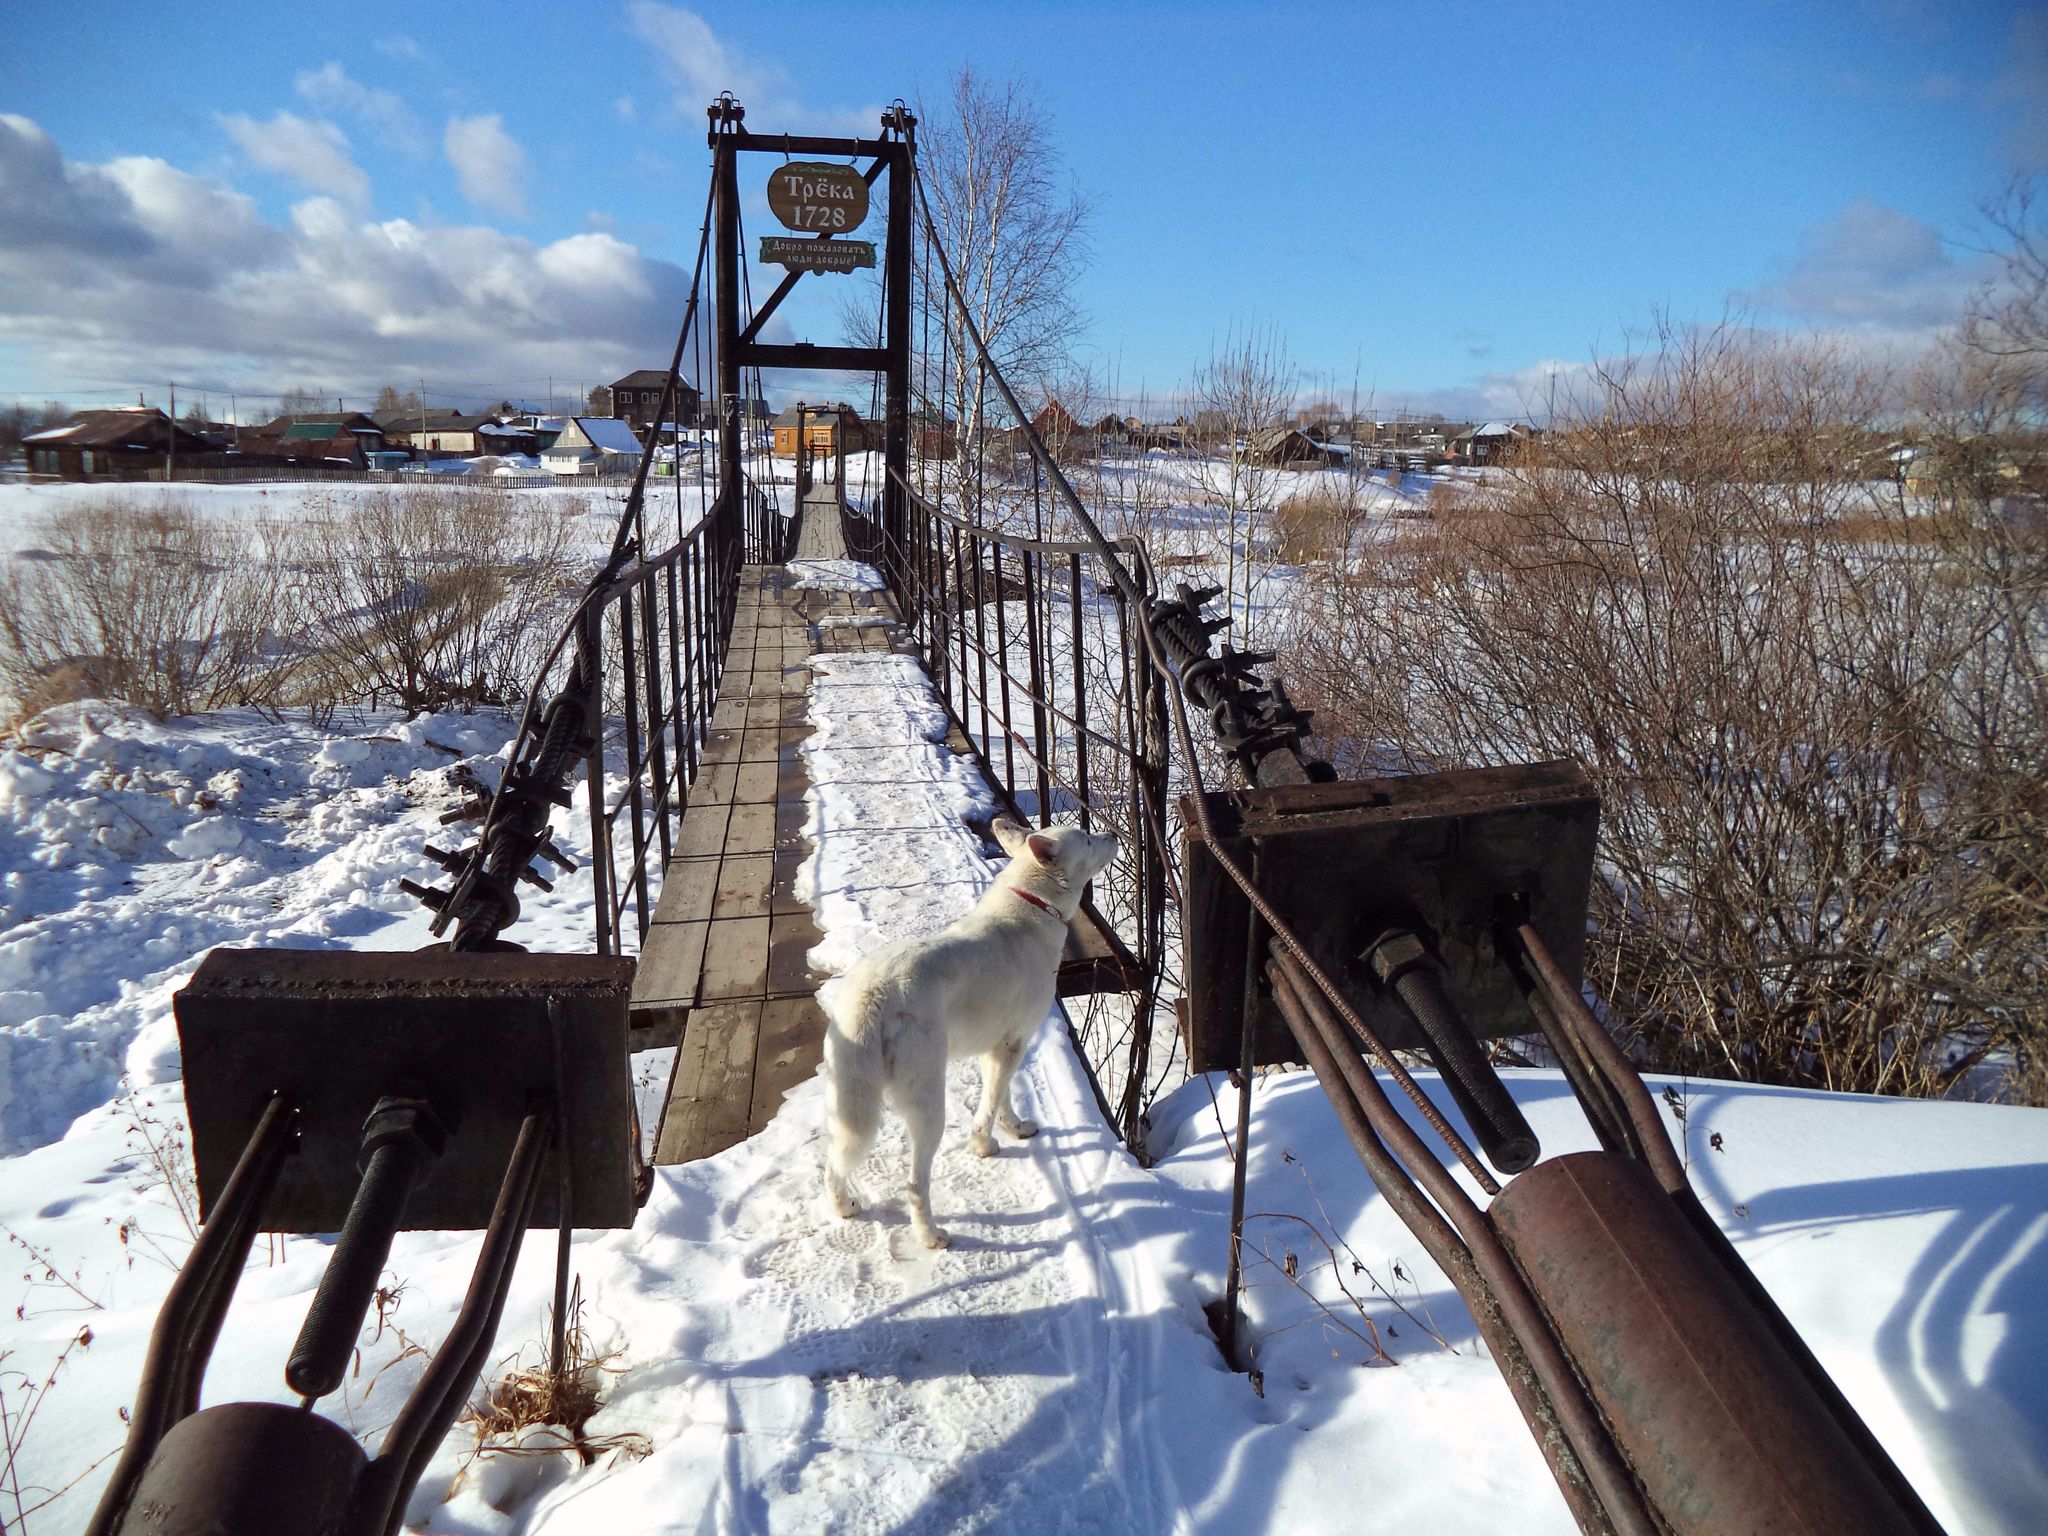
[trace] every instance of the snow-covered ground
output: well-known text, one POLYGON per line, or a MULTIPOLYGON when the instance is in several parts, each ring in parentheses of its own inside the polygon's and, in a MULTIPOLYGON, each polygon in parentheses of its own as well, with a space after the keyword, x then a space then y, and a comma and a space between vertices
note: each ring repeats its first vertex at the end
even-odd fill
MULTIPOLYGON (((912 1243, 896 1191, 904 1144, 892 1120, 864 1179, 874 1219, 839 1222, 819 1200, 821 1084, 805 1082, 763 1134, 712 1160, 661 1171, 635 1229, 578 1238, 584 1328, 607 1363, 608 1400, 588 1432, 617 1439, 588 1467, 530 1433, 516 1455, 458 1429, 421 1482, 407 1524, 432 1533, 1308 1531, 1568 1532, 1572 1525, 1457 1296, 1370 1188, 1306 1073, 1266 1074, 1254 1085, 1247 1304, 1265 1395, 1222 1364, 1201 1309, 1221 1293, 1235 1100, 1228 1083, 1196 1078, 1153 1108, 1155 1166, 1142 1169, 1102 1127, 1080 1063, 1056 1017, 1019 1074, 1019 1108, 1045 1129, 982 1162, 963 1143, 974 1068, 958 1065, 933 1198, 955 1246, 935 1255, 912 1243)), ((189 1242, 170 993, 215 943, 406 949, 426 940, 424 915, 395 888, 468 782, 493 783, 508 722, 492 716, 350 720, 328 729, 233 714, 169 723, 90 703, 48 715, 0 760, 0 1211, 22 1279, 0 1335, 11 1420, 21 1507, 70 1489, 20 1523, 35 1536, 81 1529, 123 1433, 153 1312, 189 1242)), ((2048 1112, 1670 1082, 1695 1179, 1708 1205, 1953 1532, 2032 1531, 2048 1495, 2048 1112)), ((939 743, 944 720, 914 664, 863 652, 814 661, 810 893, 826 937, 815 958, 834 972, 879 937, 940 926, 966 908, 990 874, 989 852, 961 825, 989 796, 939 743)), ((374 1446, 448 1325, 476 1252, 472 1235, 406 1234, 395 1245, 386 1282, 396 1299, 364 1332, 359 1368, 327 1410, 374 1446)), ((207 1400, 288 1399, 281 1370, 328 1245, 297 1237, 259 1244, 207 1383, 207 1400)), ((533 1363, 543 1334, 553 1236, 530 1241, 500 1333, 499 1356, 533 1363)), ((573 878, 527 904, 515 937, 542 950, 587 948, 586 888, 573 878)), ((1591 1145, 1556 1074, 1507 1074, 1549 1152, 1591 1145)), ((588 815, 559 817, 566 850, 581 857, 588 815)), ((0 1484, 0 1518, 15 1526, 14 1484, 0 1484)))

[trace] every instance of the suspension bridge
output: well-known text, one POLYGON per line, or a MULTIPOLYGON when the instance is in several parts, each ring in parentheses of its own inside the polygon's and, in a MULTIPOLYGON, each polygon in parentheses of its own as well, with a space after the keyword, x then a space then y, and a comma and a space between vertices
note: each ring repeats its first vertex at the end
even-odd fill
POLYGON ((651 482, 652 448, 629 489, 615 537, 534 680, 502 781, 487 801, 454 813, 439 884, 415 883, 445 943, 417 956, 216 951, 178 1000, 205 1227, 157 1322, 125 1450, 91 1530, 386 1534, 484 1367, 525 1230, 558 1232, 553 1369, 562 1369, 571 1228, 629 1227, 658 1166, 712 1156, 759 1132, 820 1061, 818 925, 796 882, 808 853, 805 753, 815 658, 853 649, 914 656, 946 714, 945 749, 972 763, 1010 815, 1115 831, 1124 853, 1089 894, 1059 975, 1102 1121, 1138 1152, 1163 1045, 1240 1081, 1229 1275, 1211 1317, 1224 1356, 1247 1364, 1239 1305, 1245 1150, 1259 1065, 1305 1063, 1376 1186, 1463 1296, 1572 1517, 1584 1532, 1934 1532, 1935 1519, 1702 1208, 1635 1069, 1589 1007, 1579 972, 1599 804, 1571 763, 1348 781, 1312 752, 1311 726, 1262 655, 1233 649, 1204 589, 1164 588, 1142 541, 1110 536, 1043 443, 980 333, 918 175, 915 119, 899 102, 871 140, 756 134, 724 96, 709 108, 712 183, 688 301, 655 420, 669 420, 687 376, 716 380, 717 450, 700 486, 651 482), (837 167, 820 184, 887 196, 876 346, 772 345, 761 331, 803 274, 862 264, 836 223, 776 244, 796 264, 758 304, 745 255, 741 166, 750 155, 837 167), (469 1294, 427 1374, 374 1456, 316 1408, 341 1378, 394 1233, 420 1224, 486 1232, 469 1294), (341 1232, 285 1374, 302 1405, 198 1405, 201 1379, 256 1232, 341 1232), (825 462, 801 432, 789 495, 762 470, 740 410, 778 367, 871 375, 883 446, 851 484, 843 450, 825 462), (1546 1157, 1488 1060, 1487 1042, 1541 1036, 1603 1150, 1546 1157), (529 955, 518 947, 521 886, 588 880, 595 922, 585 955, 529 955), (1020 475, 963 431, 957 452, 912 455, 912 420, 1014 422, 1030 458, 1020 475), (657 1125, 635 1125, 625 1061, 649 1044, 677 1048, 657 1125), (551 834, 566 814, 588 815, 594 858, 575 870, 551 834), (814 581, 806 572, 849 560, 877 573, 870 587, 814 581), (1409 1067, 1434 1065, 1450 1102, 1438 1104, 1409 1067))

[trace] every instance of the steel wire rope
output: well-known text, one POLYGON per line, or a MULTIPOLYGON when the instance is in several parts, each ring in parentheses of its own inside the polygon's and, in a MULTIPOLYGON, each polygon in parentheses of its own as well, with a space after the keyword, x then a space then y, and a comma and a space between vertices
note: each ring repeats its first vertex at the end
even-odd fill
MULTIPOLYGON (((474 893, 479 880, 487 880, 507 891, 546 841, 546 828, 521 851, 513 843, 499 838, 505 805, 516 779, 522 786, 556 781, 567 767, 567 749, 575 744, 566 710, 549 709, 542 743, 524 773, 519 766, 539 718, 539 692, 571 638, 587 632, 587 611, 592 598, 606 591, 637 547, 636 530, 643 526, 644 491, 652 447, 644 452, 604 563, 590 579, 573 612, 564 620, 529 686, 507 763, 489 803, 466 868, 455 881, 429 929, 438 936, 452 920, 457 926, 450 948, 463 949, 493 941, 507 923, 489 926, 503 915, 504 903, 498 892, 474 893)), ((696 324, 708 251, 716 180, 715 175, 706 202, 688 300, 664 392, 666 401, 696 324)), ((576 668, 584 665, 586 647, 579 645, 576 663, 572 665, 571 688, 576 685, 576 668)))
MULTIPOLYGON (((1168 687, 1174 726, 1195 792, 1191 799, 1205 844, 1221 870, 1242 890, 1251 906, 1356 1037, 1384 1067, 1434 1131, 1489 1196, 1501 1188, 1405 1068, 1368 1025, 1249 876, 1217 840, 1207 804, 1207 791, 1179 687, 1168 687)), ((1153 624, 1153 613, 1142 588, 1117 558, 1109 540, 1050 458, 1008 382, 994 365, 958 286, 943 248, 936 244, 935 229, 920 172, 912 177, 926 229, 967 338, 974 343, 982 375, 992 379, 1019 424, 1027 445, 1096 548, 1096 553, 1132 602, 1151 663, 1160 676, 1177 683, 1153 624)))

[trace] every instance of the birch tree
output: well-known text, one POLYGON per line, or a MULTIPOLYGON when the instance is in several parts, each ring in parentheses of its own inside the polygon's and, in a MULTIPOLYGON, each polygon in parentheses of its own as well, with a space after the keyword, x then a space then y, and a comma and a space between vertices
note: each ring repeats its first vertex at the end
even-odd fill
MULTIPOLYGON (((935 229, 991 360, 1023 398, 1038 397, 1062 366, 1083 322, 1071 290, 1085 255, 1090 204, 1067 178, 1043 109, 1018 80, 989 81, 968 66, 958 72, 944 101, 918 103, 920 172, 935 229)), ((938 378, 941 398, 936 407, 959 415, 957 461, 963 474, 979 449, 992 392, 958 313, 943 291, 936 266, 920 273, 918 345, 943 352, 918 369, 920 378, 938 378)))
POLYGON ((1297 378, 1283 342, 1274 332, 1232 329, 1221 343, 1212 343, 1210 354, 1195 370, 1196 421, 1201 429, 1204 479, 1213 498, 1226 512, 1226 591, 1234 602, 1240 591, 1248 624, 1252 593, 1252 537, 1257 516, 1269 512, 1280 488, 1282 471, 1259 453, 1258 434, 1282 421, 1293 399, 1297 378))

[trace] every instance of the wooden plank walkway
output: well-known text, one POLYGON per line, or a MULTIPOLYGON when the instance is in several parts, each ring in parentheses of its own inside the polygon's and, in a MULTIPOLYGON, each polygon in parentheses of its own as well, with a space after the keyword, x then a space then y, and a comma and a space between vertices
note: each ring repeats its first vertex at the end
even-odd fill
MULTIPOLYGON (((901 632, 898 613, 887 593, 802 589, 785 566, 745 567, 735 625, 705 748, 638 965, 630 1005, 634 1049, 677 1045, 673 1075, 655 1145, 656 1164, 675 1164, 713 1155, 757 1132, 777 1113, 786 1094, 814 1073, 821 1059, 825 1020, 814 995, 824 977, 809 970, 807 954, 822 939, 808 904, 794 896, 795 876, 809 854, 802 745, 808 734, 809 657, 821 652, 894 649, 901 632)), ((1122 955, 1092 910, 1084 908, 1061 965, 1061 996, 1120 988, 1122 955)), ((844 558, 836 486, 824 485, 805 506, 797 558, 844 558)), ((971 749, 955 727, 946 744, 963 755, 971 749)))

